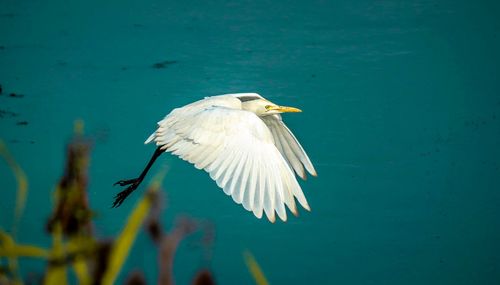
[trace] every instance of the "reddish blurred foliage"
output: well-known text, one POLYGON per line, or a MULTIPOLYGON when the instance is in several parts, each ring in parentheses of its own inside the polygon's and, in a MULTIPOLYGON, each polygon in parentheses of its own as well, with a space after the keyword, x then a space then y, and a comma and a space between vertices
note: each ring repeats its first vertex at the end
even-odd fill
POLYGON ((105 273, 108 268, 108 263, 109 257, 113 244, 111 240, 105 241, 99 241, 94 257, 92 272, 93 278, 93 285, 97 285, 100 284, 103 277, 105 273))
POLYGON ((146 285, 147 283, 145 278, 142 272, 138 270, 133 270, 128 276, 126 281, 125 282, 126 285, 146 285))
MULTIPOLYGON (((203 234, 201 242, 207 253, 211 248, 215 236, 213 224, 209 223, 201 223, 187 216, 182 216, 177 218, 172 229, 167 233, 163 228, 160 219, 163 208, 162 201, 165 201, 161 192, 150 193, 152 204, 149 215, 145 222, 145 227, 148 233, 151 238, 159 248, 159 258, 158 262, 159 270, 159 275, 158 284, 163 285, 169 285, 174 284, 173 273, 173 267, 175 254, 180 243, 184 238, 198 230, 203 230, 203 234)), ((193 284, 215 284, 211 275, 207 270, 201 270, 194 279, 198 282, 193 284), (210 281, 212 283, 206 283, 210 281)), ((205 254, 205 259, 211 259, 210 255, 205 254)))
POLYGON ((204 270, 200 270, 195 277, 192 283, 194 285, 214 285, 216 284, 213 276, 209 270, 203 269, 204 270))

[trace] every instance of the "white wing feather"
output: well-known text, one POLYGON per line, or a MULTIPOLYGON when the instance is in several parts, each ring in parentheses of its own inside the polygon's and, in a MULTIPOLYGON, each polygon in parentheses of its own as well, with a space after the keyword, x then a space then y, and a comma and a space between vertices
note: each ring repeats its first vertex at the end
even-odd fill
POLYGON ((292 213, 297 214, 294 196, 305 209, 310 210, 308 203, 296 179, 291 167, 300 175, 300 171, 296 167, 304 165, 309 172, 316 174, 307 156, 296 140, 291 142, 288 140, 293 136, 280 120, 276 123, 261 119, 253 113, 241 109, 241 101, 231 95, 222 95, 207 98, 174 110, 158 123, 159 127, 144 143, 149 143, 153 141, 165 151, 170 152, 191 163, 198 169, 204 169, 223 191, 246 209, 253 212, 257 218, 261 218, 263 210, 271 222, 275 222, 275 213, 285 222, 287 218, 284 204, 288 207, 292 213), (280 121, 285 130, 280 126, 280 121))
POLYGON ((304 180, 306 179, 306 175, 304 168, 313 176, 318 176, 315 169, 306 153, 298 141, 282 120, 281 115, 275 114, 261 117, 265 124, 269 127, 277 147, 280 152, 286 159, 290 167, 294 169, 298 176, 304 180))

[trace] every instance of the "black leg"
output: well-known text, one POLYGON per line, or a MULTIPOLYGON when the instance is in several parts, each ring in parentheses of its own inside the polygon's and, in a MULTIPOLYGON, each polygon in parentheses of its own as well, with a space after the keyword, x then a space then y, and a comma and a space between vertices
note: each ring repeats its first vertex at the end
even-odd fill
POLYGON ((125 180, 121 180, 113 184, 123 186, 130 185, 125 190, 120 192, 115 196, 115 200, 112 206, 113 208, 118 207, 122 204, 125 199, 139 186, 145 177, 147 173, 156 160, 164 151, 160 149, 160 145, 155 151, 150 160, 138 178, 131 179, 125 180))

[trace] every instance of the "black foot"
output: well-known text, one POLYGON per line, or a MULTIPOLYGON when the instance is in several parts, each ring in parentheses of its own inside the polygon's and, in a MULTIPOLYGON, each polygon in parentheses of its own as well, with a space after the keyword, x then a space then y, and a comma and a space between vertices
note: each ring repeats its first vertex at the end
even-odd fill
POLYGON ((122 180, 118 181, 112 185, 116 186, 115 185, 125 186, 131 184, 132 184, 139 181, 139 178, 133 178, 135 179, 122 180))
POLYGON ((114 185, 118 185, 123 186, 131 184, 131 185, 127 187, 124 191, 119 192, 115 197, 115 201, 113 203, 112 207, 115 208, 119 207, 128 196, 135 190, 136 190, 139 185, 139 184, 143 181, 137 178, 135 179, 117 181, 114 185))

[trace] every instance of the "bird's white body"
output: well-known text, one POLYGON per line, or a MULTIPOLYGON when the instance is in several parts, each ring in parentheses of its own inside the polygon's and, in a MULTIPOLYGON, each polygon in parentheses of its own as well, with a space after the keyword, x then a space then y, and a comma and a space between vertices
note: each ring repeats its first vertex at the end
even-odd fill
POLYGON ((285 204, 293 214, 297 214, 294 196, 304 209, 311 210, 293 172, 305 180, 305 170, 316 177, 316 172, 307 155, 295 137, 283 122, 279 113, 301 111, 294 108, 277 106, 255 93, 241 93, 209 97, 173 110, 162 120, 158 122, 158 128, 144 143, 154 142, 163 149, 193 164, 196 168, 205 170, 223 191, 232 197, 234 201, 253 213, 256 217, 261 218, 264 211, 271 222, 275 222, 275 212, 284 222, 287 218, 285 204))

